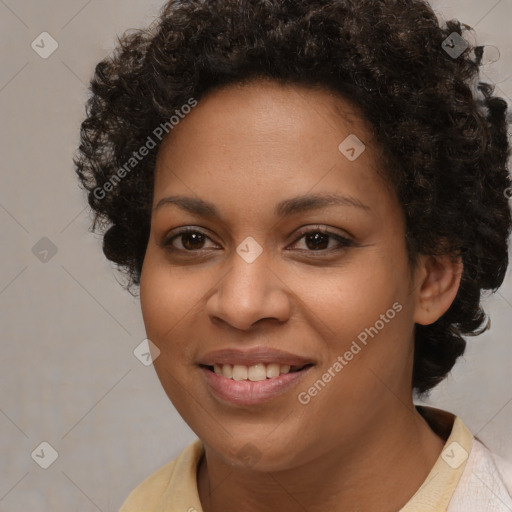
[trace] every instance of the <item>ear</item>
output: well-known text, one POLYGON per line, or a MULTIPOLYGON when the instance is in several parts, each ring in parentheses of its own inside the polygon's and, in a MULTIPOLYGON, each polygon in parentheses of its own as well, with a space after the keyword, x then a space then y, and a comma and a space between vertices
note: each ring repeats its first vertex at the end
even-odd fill
POLYGON ((423 325, 428 325, 433 323, 439 319, 449 308, 455 298, 459 288, 463 267, 461 258, 447 255, 443 256, 431 256, 421 255, 415 273, 415 289, 413 293, 415 300, 414 322, 423 325))

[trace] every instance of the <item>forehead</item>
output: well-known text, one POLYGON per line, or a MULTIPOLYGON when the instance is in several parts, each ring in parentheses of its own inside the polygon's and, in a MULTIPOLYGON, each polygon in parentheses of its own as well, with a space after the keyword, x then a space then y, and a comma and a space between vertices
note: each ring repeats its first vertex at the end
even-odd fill
POLYGON ((163 142, 158 155, 155 179, 155 205, 166 193, 183 193, 211 197, 214 190, 218 200, 235 200, 230 191, 238 190, 240 200, 256 202, 259 193, 276 200, 286 192, 296 195, 308 192, 343 192, 354 197, 370 189, 370 183, 376 182, 382 188, 371 130, 356 108, 346 100, 325 89, 263 81, 240 85, 232 85, 215 90, 201 99, 196 108, 182 119, 163 142))
POLYGON ((356 106, 337 94, 319 86, 311 87, 298 84, 283 84, 267 79, 259 79, 252 82, 241 84, 232 84, 211 91, 200 100, 197 107, 181 119, 164 140, 160 149, 160 155, 168 156, 169 150, 177 157, 186 139, 201 137, 202 143, 197 149, 201 154, 213 150, 220 154, 226 148, 244 148, 249 151, 252 145, 262 141, 269 145, 273 142, 282 146, 289 144, 296 144, 295 150, 300 152, 301 148, 310 149, 309 141, 318 143, 327 134, 331 136, 325 141, 325 147, 318 147, 319 151, 325 150, 331 141, 338 142, 339 136, 345 134, 358 134, 360 139, 364 139, 367 147, 372 144, 369 126, 356 106))
POLYGON ((338 131, 342 128, 358 132, 368 140, 371 130, 358 107, 333 91, 320 86, 309 86, 292 83, 281 83, 268 79, 258 79, 251 82, 230 84, 211 91, 201 98, 197 107, 180 122, 167 137, 163 144, 172 144, 193 120, 198 124, 215 122, 216 128, 229 127, 231 118, 237 117, 237 127, 241 129, 250 129, 255 132, 263 130, 270 135, 288 125, 291 135, 298 132, 302 124, 295 124, 300 121, 311 124, 311 131, 319 128, 318 124, 323 124, 324 130, 338 131), (240 124, 240 117, 245 117, 244 123, 240 124))

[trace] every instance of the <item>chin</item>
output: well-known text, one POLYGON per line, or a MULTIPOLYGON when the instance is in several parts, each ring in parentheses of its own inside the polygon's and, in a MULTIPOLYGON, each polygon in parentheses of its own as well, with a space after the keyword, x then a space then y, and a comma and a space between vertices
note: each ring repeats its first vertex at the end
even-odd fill
POLYGON ((223 443, 214 442, 210 443, 207 439, 203 438, 203 443, 207 445, 220 457, 229 465, 235 468, 255 471, 268 472, 275 472, 285 470, 301 464, 303 450, 298 447, 296 441, 288 439, 279 440, 274 437, 271 439, 262 439, 257 435, 251 436, 247 435, 242 437, 226 437, 223 443))

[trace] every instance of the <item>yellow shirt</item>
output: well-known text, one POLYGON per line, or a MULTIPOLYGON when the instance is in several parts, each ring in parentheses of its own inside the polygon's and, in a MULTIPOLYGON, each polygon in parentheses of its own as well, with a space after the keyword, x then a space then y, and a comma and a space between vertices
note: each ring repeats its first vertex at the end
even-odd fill
MULTIPOLYGON (((459 418, 448 412, 424 406, 415 406, 433 430, 446 441, 442 452, 423 484, 409 501, 399 512, 512 512, 512 465, 491 454, 481 442, 475 438, 459 418)), ((203 443, 198 439, 182 452, 177 459, 159 469, 132 491, 121 508, 119 512, 202 512, 197 486, 197 467, 204 453, 203 443)))

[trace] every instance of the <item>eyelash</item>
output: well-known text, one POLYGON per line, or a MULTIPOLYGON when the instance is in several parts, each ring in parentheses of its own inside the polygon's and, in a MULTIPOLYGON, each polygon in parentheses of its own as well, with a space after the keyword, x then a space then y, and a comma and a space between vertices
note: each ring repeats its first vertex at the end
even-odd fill
MULTIPOLYGON (((291 244, 293 245, 308 235, 319 233, 330 238, 332 238, 339 242, 340 246, 336 248, 320 249, 316 250, 304 249, 300 249, 300 251, 315 254, 321 253, 319 254, 335 251, 340 251, 354 245, 353 241, 338 234, 327 231, 326 229, 319 226, 304 232, 291 244)), ((172 252, 189 253, 187 254, 197 253, 208 250, 204 249, 190 250, 173 247, 172 242, 181 236, 188 234, 197 234, 213 242, 213 240, 204 233, 196 228, 186 227, 171 236, 164 239, 162 243, 162 247, 172 252)))

